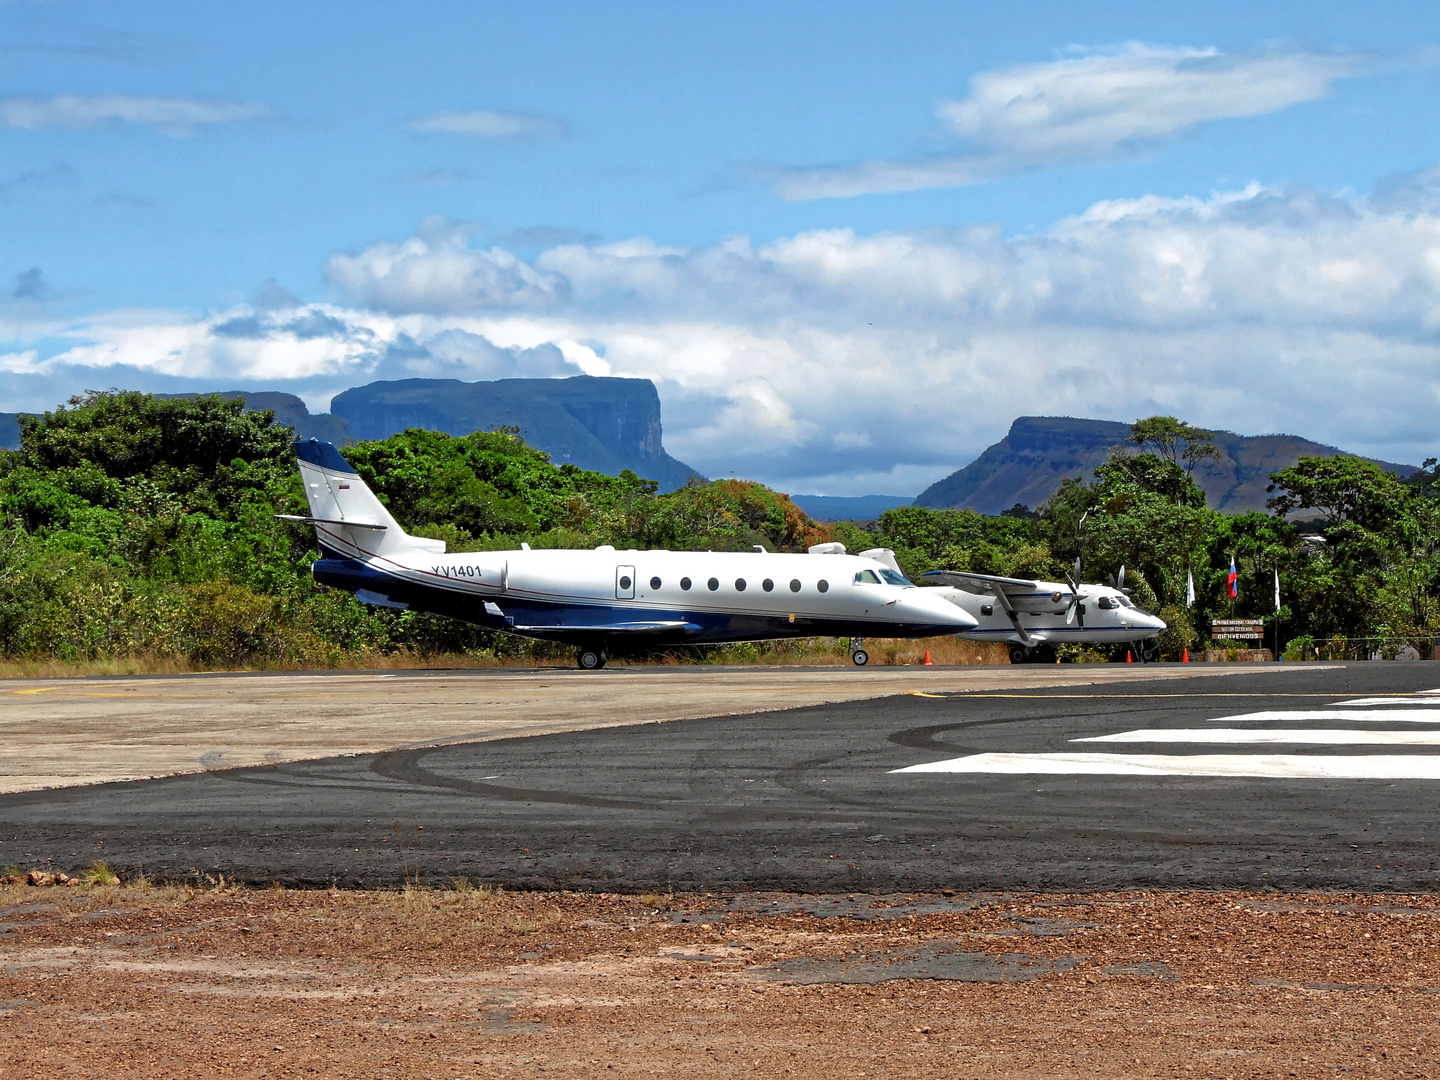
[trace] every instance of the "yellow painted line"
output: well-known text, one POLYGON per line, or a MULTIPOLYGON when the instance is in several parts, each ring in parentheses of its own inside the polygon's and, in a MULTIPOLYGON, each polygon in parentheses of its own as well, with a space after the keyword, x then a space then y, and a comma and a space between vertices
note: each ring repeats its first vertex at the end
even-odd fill
POLYGON ((63 687, 43 687, 39 688, 24 689, 11 692, 16 695, 33 695, 47 692, 56 691, 64 689, 63 687))
POLYGON ((926 698, 943 699, 953 695, 945 694, 937 694, 914 690, 906 691, 910 696, 914 696, 926 698))

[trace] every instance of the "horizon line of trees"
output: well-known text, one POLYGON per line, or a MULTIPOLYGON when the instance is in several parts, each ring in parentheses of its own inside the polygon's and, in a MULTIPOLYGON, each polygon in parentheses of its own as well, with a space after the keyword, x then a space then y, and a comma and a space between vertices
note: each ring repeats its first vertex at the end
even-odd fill
MULTIPOLYGON (((669 493, 628 471, 614 477, 554 463, 508 428, 458 437, 417 429, 346 447, 346 456, 408 531, 446 541, 451 551, 597 546, 796 551, 835 538, 854 551, 890 546, 912 580, 937 567, 1061 581, 1078 558, 1085 578, 1108 577, 1124 566, 1137 600, 1171 625, 1161 644, 1170 655, 1197 644, 1215 617, 1274 616, 1271 572, 1281 573, 1286 638, 1426 637, 1440 628, 1437 468, 1434 460, 1405 482, 1358 458, 1307 458, 1272 475, 1271 514, 1225 515, 1209 509, 1190 472, 1214 452, 1211 433, 1166 416, 1137 421, 1129 450, 1112 455, 1088 480, 1070 477, 1044 505, 1027 514, 896 508, 871 523, 816 524, 785 495, 742 479, 697 483, 669 493), (1241 572, 1241 597, 1233 606, 1222 590, 1232 553, 1241 572), (1293 518, 1309 511, 1324 541, 1305 540, 1293 518), (1198 602, 1184 606, 1186 573, 1193 574, 1198 602)), ((418 612, 368 608, 349 595, 314 585, 308 568, 318 556, 312 530, 274 517, 307 510, 291 448, 293 429, 275 424, 273 413, 216 397, 162 399, 134 391, 86 394, 45 415, 21 418, 21 449, 0 452, 0 657, 80 661, 123 657, 182 658, 192 666, 334 666, 377 654, 433 655, 468 651, 520 657, 549 655, 554 648, 418 612)))

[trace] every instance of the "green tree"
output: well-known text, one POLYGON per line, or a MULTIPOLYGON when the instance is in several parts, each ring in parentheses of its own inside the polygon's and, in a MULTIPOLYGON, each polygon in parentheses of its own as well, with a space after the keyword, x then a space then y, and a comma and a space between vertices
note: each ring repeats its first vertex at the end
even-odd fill
POLYGON ((1219 459, 1220 455, 1213 442, 1216 432, 1191 425, 1174 417, 1159 415, 1137 420, 1132 426, 1129 441, 1143 449, 1148 447, 1163 460, 1184 470, 1188 476, 1201 461, 1219 459))
POLYGON ((1382 530, 1406 511, 1415 491, 1371 461, 1346 455, 1332 457, 1302 457, 1296 465, 1273 473, 1267 492, 1280 491, 1266 502, 1275 515, 1286 516, 1305 510, 1317 510, 1328 525, 1351 523, 1368 530, 1382 530))

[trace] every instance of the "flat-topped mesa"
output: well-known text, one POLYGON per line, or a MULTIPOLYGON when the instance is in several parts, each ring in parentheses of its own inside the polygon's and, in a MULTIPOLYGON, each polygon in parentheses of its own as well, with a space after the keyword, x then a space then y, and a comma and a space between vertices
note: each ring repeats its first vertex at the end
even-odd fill
POLYGON ((696 471, 666 453, 662 444, 661 403, 654 384, 645 379, 578 376, 566 379, 514 379, 468 383, 457 380, 417 379, 374 383, 344 391, 332 401, 332 413, 345 419, 352 439, 381 439, 413 426, 460 435, 507 425, 517 426, 527 443, 550 454, 553 461, 614 475, 627 468, 669 490, 683 486, 696 471))

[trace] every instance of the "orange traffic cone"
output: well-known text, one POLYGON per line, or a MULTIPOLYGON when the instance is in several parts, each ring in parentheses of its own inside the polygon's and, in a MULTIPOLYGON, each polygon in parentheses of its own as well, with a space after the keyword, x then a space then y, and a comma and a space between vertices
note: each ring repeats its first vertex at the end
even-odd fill
POLYGON ((1186 663, 1190 662, 1188 647, 1183 649, 1182 658, 1182 662, 1186 663))
POLYGON ((926 650, 923 661, 923 666, 933 666, 929 650, 926 650))
POLYGON ((1131 651, 1127 650, 1126 663, 1133 663, 1133 656, 1131 651))

